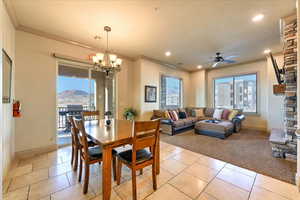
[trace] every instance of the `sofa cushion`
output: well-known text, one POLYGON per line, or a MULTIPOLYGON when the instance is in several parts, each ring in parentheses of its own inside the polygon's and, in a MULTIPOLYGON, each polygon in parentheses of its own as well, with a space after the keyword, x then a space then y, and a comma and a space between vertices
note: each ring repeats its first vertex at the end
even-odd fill
POLYGON ((173 122, 174 127, 178 128, 181 127, 185 126, 185 124, 184 120, 178 120, 173 122))
POLYGON ((198 121, 199 121, 197 117, 188 117, 187 119, 193 122, 194 123, 198 121))
POLYGON ((185 126, 192 126, 193 124, 193 120, 188 118, 184 119, 181 120, 184 121, 185 126))
POLYGON ((195 113, 195 117, 204 117, 204 109, 196 109, 194 111, 195 113))
POLYGON ((180 110, 178 114, 180 120, 181 119, 186 119, 187 117, 187 116, 186 112, 182 112, 180 110))
POLYGON ((205 111, 205 116, 208 117, 213 117, 214 111, 216 109, 212 108, 206 108, 205 111))
POLYGON ((153 110, 153 116, 155 116, 157 118, 164 118, 165 116, 165 111, 163 110, 153 110))
POLYGON ((223 111, 223 109, 215 109, 213 116, 214 119, 218 119, 221 120, 223 111))
POLYGON ((229 114, 232 112, 228 109, 224 109, 222 115, 222 117, 221 118, 225 120, 228 120, 229 114))

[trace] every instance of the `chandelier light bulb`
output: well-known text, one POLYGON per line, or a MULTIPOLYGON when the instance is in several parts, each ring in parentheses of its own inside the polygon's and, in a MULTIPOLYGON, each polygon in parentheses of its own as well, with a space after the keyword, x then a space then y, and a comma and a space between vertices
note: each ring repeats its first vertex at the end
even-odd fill
POLYGON ((98 57, 97 56, 94 56, 92 57, 93 63, 98 63, 98 57))
POLYGON ((109 57, 110 61, 113 63, 117 60, 117 56, 113 54, 110 54, 109 57))
POLYGON ((122 63, 122 59, 118 58, 117 57, 116 64, 118 66, 120 66, 122 63))
POLYGON ((104 55, 103 53, 97 53, 96 56, 97 57, 99 61, 103 61, 104 55))

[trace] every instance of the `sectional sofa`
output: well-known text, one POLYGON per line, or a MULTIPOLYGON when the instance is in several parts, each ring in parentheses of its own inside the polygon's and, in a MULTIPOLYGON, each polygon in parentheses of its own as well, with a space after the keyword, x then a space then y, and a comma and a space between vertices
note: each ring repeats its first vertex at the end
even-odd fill
MULTIPOLYGON (((167 119, 166 114, 165 114, 167 110, 153 110, 153 114, 151 118, 152 119, 160 119, 161 123, 161 131, 170 135, 174 135, 190 129, 194 129, 197 122, 206 120, 210 120, 214 119, 213 116, 215 109, 213 108, 204 108, 190 107, 186 107, 188 108, 172 109, 178 112, 184 112, 187 114, 186 118, 180 118, 177 120, 173 120, 168 117, 167 119), (202 116, 197 116, 195 111, 200 109, 203 109, 204 112, 202 116)), ((242 126, 242 122, 245 118, 246 117, 242 114, 242 110, 238 110, 238 112, 236 116, 231 120, 225 119, 221 119, 218 121, 223 122, 223 121, 232 128, 231 132, 239 132, 242 126)), ((214 134, 209 132, 210 131, 199 131, 199 129, 196 129, 195 132, 200 134, 201 132, 205 135, 210 135, 215 136, 214 134)), ((210 129, 215 127, 213 126, 215 126, 216 130, 218 129, 217 124, 209 124, 210 129)), ((224 137, 219 137, 222 138, 224 137)))

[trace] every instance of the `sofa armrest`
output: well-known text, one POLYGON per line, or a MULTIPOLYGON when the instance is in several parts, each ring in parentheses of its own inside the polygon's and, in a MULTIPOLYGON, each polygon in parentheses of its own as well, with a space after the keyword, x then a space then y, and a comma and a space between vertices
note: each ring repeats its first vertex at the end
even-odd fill
POLYGON ((239 121, 240 122, 244 120, 245 119, 245 115, 241 114, 240 114, 236 116, 232 119, 233 124, 235 121, 239 121))
POLYGON ((160 122, 163 124, 173 125, 173 120, 169 119, 160 119, 160 122))

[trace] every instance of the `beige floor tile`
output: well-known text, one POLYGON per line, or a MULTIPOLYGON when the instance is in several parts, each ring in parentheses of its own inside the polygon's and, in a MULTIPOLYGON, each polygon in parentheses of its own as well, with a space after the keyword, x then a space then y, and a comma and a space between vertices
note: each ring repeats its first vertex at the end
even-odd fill
POLYGON ((53 178, 48 179, 31 185, 29 195, 29 200, 32 200, 39 199, 42 197, 44 197, 63 189, 69 187, 69 183, 67 178, 66 175, 60 175, 62 176, 57 176, 53 178))
MULTIPOLYGON (((148 182, 150 181, 139 177, 137 177, 137 199, 143 199, 149 195, 154 192, 153 187, 153 185, 148 182)), ((119 185, 114 187, 115 190, 117 194, 121 199, 126 200, 132 200, 132 184, 131 180, 129 181, 127 181, 119 185)))
POLYGON ((49 176, 51 177, 64 174, 68 172, 72 171, 72 167, 70 163, 68 162, 66 163, 61 164, 54 166, 50 167, 49 170, 49 176))
POLYGON ((178 190, 174 187, 169 184, 166 184, 164 185, 152 194, 145 199, 146 200, 168 200, 166 199, 175 200, 192 200, 189 197, 178 190))
POLYGON ((181 162, 174 159, 168 159, 166 160, 162 162, 161 161, 160 167, 165 169, 174 174, 177 174, 184 170, 187 166, 181 162))
POLYGON ((188 167, 183 171, 187 173, 188 173, 198 178, 207 182, 209 182, 217 175, 218 171, 218 170, 211 168, 208 167, 204 165, 201 165, 197 163, 194 164, 188 167))
POLYGON ((184 149, 183 148, 172 145, 166 145, 166 146, 161 148, 161 151, 167 151, 173 153, 179 153, 183 151, 184 149))
POLYGON ((28 196, 29 186, 23 188, 21 188, 11 192, 6 193, 8 194, 3 195, 3 200, 26 200, 28 196))
POLYGON ((190 165, 194 163, 198 160, 199 157, 191 153, 186 153, 188 152, 185 151, 181 152, 171 157, 173 158, 179 161, 180 161, 186 165, 190 165))
POLYGON ((43 169, 35 171, 34 171, 28 174, 26 174, 22 176, 20 176, 13 178, 12 182, 9 188, 10 191, 15 190, 15 189, 30 185, 40 181, 48 179, 48 169, 43 169))
POLYGON ((62 162, 60 159, 39 159, 41 160, 37 160, 32 163, 33 165, 33 170, 36 170, 45 168, 49 168, 53 166, 55 166, 63 163, 62 162))
POLYGON ((297 186, 281 181, 270 177, 259 174, 257 174, 256 179, 254 185, 259 186, 273 192, 290 199, 295 200, 299 200, 300 198, 300 194, 298 191, 298 190, 297 186))
MULTIPOLYGON (((102 188, 103 190, 102 185, 103 187, 102 180, 102 176, 90 176, 89 181, 89 188, 91 188, 94 192, 97 195, 102 194, 102 188)), ((115 187, 116 186, 116 182, 113 180, 113 176, 112 179, 111 184, 112 182, 112 187, 115 187)), ((84 178, 82 179, 82 183, 83 185, 84 178)))
POLYGON ((254 177, 256 176, 256 172, 243 168, 239 167, 238 166, 227 163, 225 166, 225 168, 227 168, 237 171, 241 173, 249 176, 254 177))
POLYGON ((31 171, 32 173, 33 168, 32 164, 25 164, 27 165, 20 166, 15 168, 10 171, 8 175, 10 177, 8 178, 13 178, 19 176, 30 173, 31 171))
POLYGON ((39 160, 46 160, 47 158, 47 154, 40 154, 42 155, 37 155, 24 159, 26 158, 19 160, 18 166, 22 166, 26 165, 31 164, 34 162, 38 161, 39 160))
POLYGON ((83 194, 83 188, 81 184, 77 184, 72 186, 57 192, 51 195, 51 200, 64 200, 68 199, 73 200, 88 200, 94 197, 95 197, 95 195, 93 191, 89 188, 88 192, 87 194, 83 194))
POLYGON ((187 173, 182 173, 180 174, 168 182, 170 183, 170 184, 187 195, 191 198, 196 198, 206 186, 207 184, 208 183, 204 181, 199 179, 194 176, 187 173))
MULTIPOLYGON (((117 194, 113 189, 111 195, 110 200, 122 200, 117 194)), ((90 199, 93 200, 103 200, 103 196, 101 195, 100 195, 96 196, 97 197, 90 199)))
POLYGON ((205 165, 211 168, 219 170, 223 168, 224 167, 226 163, 222 161, 215 159, 202 155, 201 155, 197 162, 200 164, 205 165))
POLYGON ((47 196, 40 199, 41 200, 51 200, 51 197, 49 196, 47 196))
POLYGON ((169 151, 162 151, 164 152, 160 152, 160 161, 163 161, 167 159, 171 158, 171 157, 176 155, 177 154, 169 151))
MULTIPOLYGON (((157 175, 157 186, 160 187, 166 183, 172 178, 175 176, 175 175, 166 170, 162 168, 161 167, 159 175, 157 175)), ((147 170, 149 171, 144 172, 144 174, 139 177, 142 179, 148 180, 151 185, 153 183, 152 176, 152 170, 147 170)))
POLYGON ((251 177, 243 174, 237 171, 232 170, 227 168, 223 168, 217 176, 217 178, 221 179, 230 183, 245 190, 250 191, 254 182, 254 177, 251 177))
POLYGON ((214 197, 206 193, 202 193, 197 199, 198 200, 219 200, 214 197))
POLYGON ((249 192, 224 181, 217 178, 216 178, 211 182, 209 183, 204 192, 207 193, 212 196, 219 200, 247 200, 249 195, 249 192))
POLYGON ((254 186, 252 190, 250 195, 250 199, 248 200, 288 200, 288 199, 284 197, 272 192, 267 190, 260 187, 254 186))

